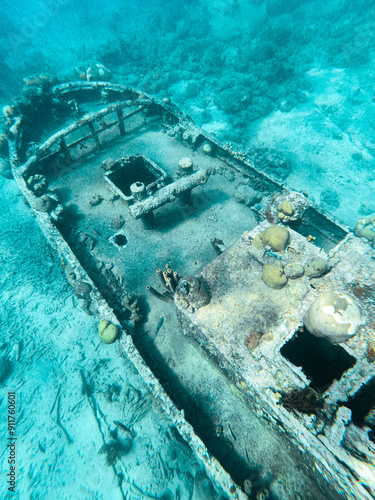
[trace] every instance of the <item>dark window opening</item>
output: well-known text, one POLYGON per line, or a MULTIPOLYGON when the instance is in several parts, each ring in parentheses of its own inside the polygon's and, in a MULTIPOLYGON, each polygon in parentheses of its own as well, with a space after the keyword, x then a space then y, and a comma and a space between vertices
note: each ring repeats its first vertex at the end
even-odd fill
POLYGON ((332 384, 334 380, 339 380, 345 371, 354 366, 356 362, 355 358, 351 356, 340 346, 332 343, 325 339, 316 337, 306 330, 301 328, 295 334, 280 350, 281 354, 292 363, 296 366, 301 367, 304 374, 311 380, 310 387, 318 391, 323 392, 332 384))
POLYGON ((342 402, 343 405, 349 408, 352 412, 352 422, 359 427, 367 426, 371 429, 369 433, 369 438, 375 443, 375 376, 365 384, 351 397, 346 402, 342 402))
POLYGON ((125 235, 123 234, 116 234, 114 237, 114 243, 118 246, 125 246, 127 242, 127 239, 125 235))

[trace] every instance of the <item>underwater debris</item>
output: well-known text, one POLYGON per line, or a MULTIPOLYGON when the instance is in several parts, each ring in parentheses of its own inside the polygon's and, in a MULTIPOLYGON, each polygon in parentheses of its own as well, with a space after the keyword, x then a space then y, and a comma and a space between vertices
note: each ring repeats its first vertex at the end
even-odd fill
POLYGON ((132 215, 136 219, 142 218, 149 214, 153 215, 153 211, 167 203, 175 201, 178 197, 187 195, 185 194, 198 186, 206 183, 210 175, 214 173, 214 169, 200 169, 191 174, 183 176, 171 183, 157 190, 156 193, 141 200, 128 207, 132 215))
MULTIPOLYGON (((91 283, 95 284, 95 286, 98 286, 99 291, 103 292, 103 296, 106 300, 108 298, 109 305, 112 307, 114 306, 119 309, 115 311, 116 315, 120 312, 121 316, 117 316, 122 325, 123 320, 128 318, 128 312, 130 311, 123 312, 122 304, 123 300, 126 306, 124 296, 124 292, 122 290, 122 293, 117 293, 116 287, 114 286, 110 283, 108 288, 107 283, 107 281, 106 283, 107 278, 105 266, 105 261, 99 261, 99 260, 94 262, 91 266, 89 270, 90 271, 89 276, 95 276, 90 274, 93 269, 98 269, 98 277, 100 274, 100 280, 96 281, 96 279, 92 278, 93 280, 91 283), (112 299, 112 294, 113 296, 117 295, 116 299, 112 299)), ((287 317, 290 310, 291 309, 284 309, 280 317, 281 318, 279 323, 277 324, 282 328, 283 326, 284 318, 286 318, 286 320, 292 322, 287 324, 289 329, 290 324, 296 324, 296 321, 299 319, 298 314, 304 311, 303 304, 303 302, 301 307, 299 302, 297 305, 297 300, 294 300, 293 303, 294 308, 295 306, 295 310, 290 312, 289 317, 287 317)), ((288 383, 287 370, 287 366, 286 368, 285 363, 282 364, 284 370, 285 368, 285 378, 284 376, 284 372, 280 371, 276 372, 277 376, 277 380, 278 388, 283 387, 281 388, 289 387, 293 384, 288 383)), ((256 300, 262 301, 262 308, 263 306, 264 298, 263 296, 259 297, 259 299, 253 297, 257 297, 255 294, 250 296, 251 292, 251 288, 253 282, 249 279, 250 287, 248 287, 247 286, 247 277, 245 277, 244 282, 243 284, 248 288, 244 289, 243 295, 246 295, 248 293, 250 298, 252 307, 251 308, 251 316, 254 316, 253 315, 252 311, 256 308, 253 307, 253 302, 256 300)), ((276 348, 274 349, 264 349, 265 354, 269 354, 265 352, 268 351, 272 353, 272 356, 276 357, 275 358, 275 365, 278 360, 278 354, 277 350, 280 344, 279 342, 280 338, 279 331, 277 328, 274 328, 274 335, 276 340, 275 344, 276 348)), ((291 248, 292 252, 294 250, 294 258, 298 259, 302 261, 303 258, 306 259, 307 257, 303 257, 302 252, 303 251, 299 251, 303 247, 303 248, 307 248, 308 252, 310 250, 308 246, 306 245, 306 241, 305 238, 302 246, 302 247, 298 246, 299 245, 294 245, 294 243, 298 243, 298 239, 297 242, 293 239, 293 246, 296 246, 297 250, 292 249, 291 248)), ((275 207, 281 212, 282 212, 286 215, 291 213, 291 208, 290 210, 291 203, 288 203, 290 202, 284 200, 284 201, 279 204, 279 206, 275 207)), ((163 276, 163 288, 170 293, 172 301, 173 301, 174 297, 175 292, 176 294, 176 289, 173 290, 173 283, 166 281, 163 276), (171 289, 172 286, 172 291, 171 289)), ((238 268, 239 270, 237 274, 233 274, 233 279, 236 280, 236 284, 239 285, 240 279, 242 279, 243 274, 241 274, 245 271, 244 267, 240 266, 238 268)), ((240 336, 242 352, 244 349, 243 345, 244 337, 250 331, 259 331, 259 325, 252 325, 250 329, 245 329, 246 334, 241 338, 240 336)), ((266 250, 268 255, 265 257, 271 257, 266 261, 267 265, 270 260, 272 264, 276 259, 278 260, 282 260, 282 262, 286 261, 285 255, 281 257, 281 259, 276 257, 273 255, 267 250, 266 250)), ((288 419, 288 415, 285 415, 288 412, 281 412, 284 413, 284 422, 289 420, 291 422, 288 428, 285 423, 285 427, 286 429, 287 427, 291 435, 293 435, 294 431, 292 427, 293 427, 293 421, 292 419, 288 419)), ((212 284, 213 290, 217 291, 215 289, 218 281, 218 280, 213 279, 211 282, 210 276, 203 271, 204 275, 212 284)), ((225 269, 224 267, 224 272, 216 273, 218 274, 213 274, 213 278, 218 277, 224 277, 223 282, 225 282, 226 275, 225 273, 225 269)), ((255 498, 256 493, 262 493, 258 487, 254 486, 252 494, 252 498, 255 498)), ((254 379, 254 383, 259 383, 260 377, 257 376, 257 370, 254 370, 253 373, 254 379)), ((275 323, 279 316, 278 312, 280 311, 278 309, 279 303, 278 303, 274 306, 275 310, 275 314, 276 318, 274 322, 275 323)), ((76 272, 77 270, 77 274, 80 279, 84 278, 85 274, 79 272, 79 268, 77 267, 76 272)), ((146 408, 144 407, 139 406, 139 415, 145 414, 144 413, 146 408)), ((254 290, 256 291, 258 290, 259 280, 259 276, 257 273, 257 281, 258 281, 254 286, 254 290)), ((284 291, 278 292, 276 290, 275 296, 279 296, 281 299, 281 296, 286 295, 282 292, 284 291)), ((292 289, 292 284, 288 285, 288 294, 287 294, 289 297, 289 290, 292 294, 293 290, 292 289)), ((273 364, 274 359, 269 357, 267 358, 266 358, 273 368, 272 362, 273 364)), ((265 333, 261 340, 262 343, 265 339, 270 337, 270 335, 266 334, 265 333)), ((310 293, 310 296, 318 292, 311 291, 307 284, 308 293, 310 293)), ((111 216, 115 215, 115 211, 114 211, 109 214, 108 215, 107 221, 109 221, 111 216)), ((131 419, 125 418, 123 426, 124 424, 128 425, 128 422, 132 420, 131 419)), ((118 280, 118 284, 122 287, 124 286, 124 281, 122 281, 118 280)), ((118 432, 120 437, 122 437, 122 432, 126 432, 121 430, 122 428, 118 426, 120 430, 118 432)), ((261 373, 262 378, 265 373, 268 377, 268 372, 269 371, 265 370, 261 373)), ((224 261, 227 255, 223 255, 221 259, 216 259, 219 261, 224 261)), ((219 309, 219 312, 223 311, 223 310, 225 306, 225 302, 224 301, 224 306, 219 309)), ((269 314, 267 311, 267 316, 264 321, 265 321, 269 322, 268 315, 269 314)), ((120 277, 125 279, 127 276, 125 272, 124 274, 120 277)), ((274 400, 272 399, 273 400, 269 402, 269 406, 274 404, 274 400)), ((56 153, 58 153, 58 155, 63 154, 59 152, 61 150, 56 150, 56 153)), ((216 161, 215 159, 215 164, 220 162, 219 157, 216 161)), ((111 258, 111 263, 106 266, 112 265, 113 267, 113 261, 111 258)), ((254 356, 254 363, 257 363, 256 356, 254 356)), ((356 237, 355 239, 358 244, 361 243, 356 237)), ((261 251, 258 253, 262 253, 265 249, 264 246, 261 251)), ((287 255, 289 260, 291 258, 289 252, 287 255)), ((302 285, 307 281, 306 278, 302 284, 301 283, 301 287, 302 289, 302 285)), ((269 295, 273 294, 273 292, 271 289, 271 294, 269 290, 268 289, 269 295)), ((245 390, 245 384, 246 383, 242 382, 243 386, 242 386, 245 390)), ((210 160, 208 160, 208 164, 214 163, 210 160)), ((96 299, 95 294, 92 294, 94 300, 96 299)), ((270 370, 271 374, 275 373, 274 370, 270 370)), ((40 217, 40 219, 47 219, 47 217, 40 217)), ((98 308, 99 313, 104 310, 98 308)), ((207 349, 211 349, 211 346, 207 344, 208 345, 207 349)), ((231 364, 236 367, 236 363, 235 362, 231 364)), ((149 417, 147 417, 147 423, 150 421, 149 417)), ((317 233, 320 239, 320 235, 319 230, 317 233)), ((327 399, 327 405, 329 400, 330 404, 331 404, 331 402, 329 399, 327 399)), ((254 261, 256 265, 256 267, 258 267, 256 263, 256 258, 254 261)), ((238 329, 237 331, 239 330, 243 332, 244 330, 242 329, 238 329)), ((274 387, 273 386, 271 381, 270 387, 274 387)), ((194 155, 194 158, 198 157, 198 155, 194 155)), ((316 230, 312 226, 312 231, 316 230)), ((104 236, 107 237, 107 233, 102 232, 106 235, 104 236)), ((262 288, 263 290, 267 287, 263 286, 262 288)), ((238 293, 242 292, 241 288, 239 286, 240 292, 238 293)), ((202 316, 205 316, 204 311, 203 309, 203 313, 202 316)), ((259 311, 259 317, 261 317, 262 316, 259 311)), ((200 338, 197 334, 197 339, 199 340, 200 338)), ((311 428, 307 429, 310 433, 311 429, 311 428)), ((246 266, 248 263, 248 261, 245 261, 246 266)), ((262 382, 264 387, 264 382, 262 379, 261 381, 262 382)), ((99 449, 102 443, 98 446, 98 450, 99 449)), ((335 240, 336 236, 333 236, 334 241, 335 240)), ((128 402, 130 407, 131 403, 133 402, 128 402)), ((75 237, 78 233, 76 232, 74 236, 75 237)), ((259 260, 263 264, 260 257, 259 260)), ((267 328, 264 328, 264 330, 260 330, 262 332, 267 328)), ((284 328, 283 333, 284 334, 285 333, 285 329, 284 328)), ((83 201, 84 201, 88 198, 84 198, 83 201)), ((264 325, 268 328, 269 325, 264 325)), ((237 347, 239 346, 239 342, 236 346, 237 347)), ((235 360, 236 359, 233 355, 233 359, 235 360)), ((137 416, 135 412, 134 413, 135 417, 137 416)), ((293 304, 287 304, 287 306, 291 305, 293 304)), ((274 325, 269 326, 273 328, 274 325)), ((131 340, 129 337, 129 344, 131 340)), ((92 396, 92 401, 94 401, 94 399, 92 396)), ((122 415, 121 417, 119 416, 121 418, 125 417, 122 415)), ((339 470, 339 466, 337 466, 338 471, 339 470)), ((267 196, 269 192, 270 191, 267 191, 267 196)), ((214 315, 213 314, 213 319, 215 319, 214 315)), ((179 158, 179 155, 175 157, 179 158)), ((265 228, 263 226, 261 230, 265 228)), ((294 234, 292 238, 295 238, 294 234)), ((300 297, 303 294, 299 294, 300 297)), ((86 205, 85 203, 85 208, 87 208, 86 205)), ((83 228, 85 230, 86 230, 84 226, 83 228)), ((322 285, 324 288, 324 283, 322 285)), ((275 493, 273 492, 276 496, 276 491, 275 493)), ((99 256, 102 258, 102 255, 99 256)), ((117 287, 120 289, 120 286, 117 287)), ((237 304, 234 305, 237 307, 237 304)), ((108 440, 111 441, 111 438, 108 440)), ((256 183, 253 185, 257 185, 256 183)), ((98 257, 96 256, 94 255, 94 257, 98 257)), ((246 309, 247 313, 248 309, 246 309)), ((261 361, 263 362, 263 358, 261 361)), ((298 437, 297 435, 297 439, 298 441, 298 437)), ((310 255, 312 252, 311 250, 310 255)), ((142 121, 139 122, 142 123, 142 121)), ((63 255, 65 255, 64 252, 63 255)), ((69 260, 66 261, 69 262, 69 260)), ((328 277, 331 278, 331 276, 328 277)), ((296 284, 299 285, 299 283, 296 284)), ((255 310, 258 311, 258 309, 255 310)), ((157 404, 159 404, 158 401, 157 404)), ((128 408, 125 409, 128 410, 128 408)), ((116 439, 113 440, 116 441, 116 439)), ((58 157, 57 155, 56 158, 58 157)), ((302 235, 301 238, 302 240, 302 235)), ((251 269, 250 272, 252 271, 251 269)), ((117 271, 120 272, 122 271, 117 271)), ((96 277, 96 272, 95 275, 96 277)), ((227 282, 229 281, 228 279, 227 282)), ((193 330, 196 331, 198 330, 193 330)), ((177 497, 177 492, 176 495, 177 497)))
POLYGON ((324 399, 321 394, 316 391, 310 387, 307 387, 303 389, 298 388, 290 390, 289 392, 284 392, 281 397, 277 404, 284 406, 284 408, 306 414, 313 414, 318 415, 324 407, 324 399))
POLYGON ((212 238, 210 241, 213 247, 216 254, 219 255, 225 251, 226 249, 226 247, 224 243, 221 239, 216 238, 212 238))
POLYGON ((189 157, 184 157, 179 160, 177 173, 176 171, 177 176, 181 176, 190 175, 193 171, 193 162, 191 158, 189 157))

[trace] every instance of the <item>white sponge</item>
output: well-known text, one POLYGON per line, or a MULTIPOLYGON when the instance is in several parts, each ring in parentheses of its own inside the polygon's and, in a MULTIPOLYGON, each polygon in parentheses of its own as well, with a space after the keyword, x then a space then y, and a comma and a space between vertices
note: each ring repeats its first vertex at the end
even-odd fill
POLYGON ((355 334, 361 321, 361 312, 355 300, 349 295, 341 292, 332 291, 324 293, 314 301, 306 313, 303 319, 304 325, 309 332, 318 337, 323 337, 334 343, 338 343, 345 342, 355 334))

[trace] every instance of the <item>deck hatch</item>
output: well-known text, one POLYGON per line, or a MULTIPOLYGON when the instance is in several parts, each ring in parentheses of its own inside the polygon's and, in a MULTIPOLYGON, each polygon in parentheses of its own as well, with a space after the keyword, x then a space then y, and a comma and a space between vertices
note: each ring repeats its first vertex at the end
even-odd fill
POLYGON ((142 183, 145 185, 147 194, 151 194, 159 187, 163 186, 167 175, 161 168, 152 161, 144 156, 138 155, 136 156, 129 156, 122 158, 115 168, 104 174, 105 179, 117 193, 126 201, 132 201, 133 197, 130 188, 131 185, 135 183, 142 183))
POLYGON ((279 351, 283 356, 296 366, 301 367, 306 376, 311 380, 310 386, 315 389, 320 390, 325 390, 332 384, 334 380, 339 380, 345 372, 355 364, 356 360, 346 352, 347 351, 337 344, 333 344, 326 339, 316 337, 310 333, 305 329, 298 330, 293 337, 287 342, 283 346, 279 351))

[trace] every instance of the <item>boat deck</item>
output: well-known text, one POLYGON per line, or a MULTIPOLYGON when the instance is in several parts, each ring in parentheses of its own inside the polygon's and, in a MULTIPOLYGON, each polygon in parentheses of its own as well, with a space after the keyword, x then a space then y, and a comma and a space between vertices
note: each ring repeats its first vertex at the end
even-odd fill
POLYGON ((199 151, 192 153, 191 149, 161 131, 151 131, 136 137, 119 141, 109 152, 104 151, 95 156, 84 159, 79 165, 52 176, 49 187, 65 205, 68 214, 69 230, 63 235, 75 252, 85 254, 84 268, 95 268, 95 262, 104 264, 120 277, 123 286, 137 295, 145 295, 147 284, 157 285, 155 270, 168 263, 182 274, 195 274, 217 256, 210 242, 211 238, 219 238, 228 246, 234 243, 243 232, 252 228, 256 223, 253 213, 247 206, 238 204, 234 197, 235 187, 243 180, 234 174, 230 181, 222 175, 211 175, 206 185, 195 187, 192 193, 192 205, 186 206, 179 199, 161 207, 154 212, 156 228, 149 230, 144 228, 141 220, 136 220, 130 213, 126 202, 117 196, 111 187, 104 179, 104 170, 99 167, 104 160, 120 158, 124 156, 142 154, 156 163, 172 178, 176 176, 179 160, 184 157, 190 157, 197 168, 224 168, 222 162, 199 151), (118 246, 109 240, 120 231, 127 238, 124 246, 118 246), (83 242, 84 235, 88 235, 87 244, 94 247, 88 252, 83 242), (103 200, 97 205, 91 204, 96 196, 103 200), (125 222, 121 229, 114 229, 121 219, 125 222))

